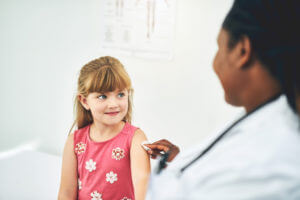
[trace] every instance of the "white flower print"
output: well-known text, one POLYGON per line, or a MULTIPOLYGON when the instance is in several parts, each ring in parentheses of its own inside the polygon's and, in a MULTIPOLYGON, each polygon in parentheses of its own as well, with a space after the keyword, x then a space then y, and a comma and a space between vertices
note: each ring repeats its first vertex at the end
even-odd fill
POLYGON ((91 200, 102 200, 102 194, 101 194, 96 191, 95 191, 91 193, 91 198, 92 196, 91 200))
POLYGON ((84 153, 86 148, 86 144, 82 143, 84 142, 80 142, 75 145, 76 146, 75 149, 75 153, 79 155, 80 154, 84 153))
POLYGON ((82 188, 82 181, 81 183, 80 179, 78 179, 78 189, 81 190, 82 188))
POLYGON ((124 197, 120 200, 131 200, 131 199, 127 197, 124 197))
POLYGON ((112 172, 111 170, 110 172, 106 174, 106 181, 111 183, 111 184, 118 180, 117 178, 117 174, 112 172))
POLYGON ((86 166, 84 167, 88 170, 90 171, 88 172, 93 172, 91 171, 96 170, 96 162, 94 162, 91 158, 90 160, 86 162, 86 166))
POLYGON ((125 151, 122 149, 118 147, 112 150, 112 158, 118 160, 122 160, 120 159, 124 158, 125 154, 125 151))

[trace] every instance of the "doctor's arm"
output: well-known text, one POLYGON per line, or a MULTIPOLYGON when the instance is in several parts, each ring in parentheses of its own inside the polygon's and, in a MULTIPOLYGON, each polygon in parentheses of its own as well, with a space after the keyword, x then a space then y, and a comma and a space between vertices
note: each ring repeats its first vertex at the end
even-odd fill
POLYGON ((148 185, 148 182, 151 169, 150 166, 150 160, 148 155, 143 148, 142 149, 141 143, 147 139, 143 131, 139 129, 137 129, 132 139, 131 147, 130 151, 131 163, 131 170, 133 185, 134 186, 135 198, 137 200, 144 200, 145 198, 148 185))
POLYGON ((77 199, 77 162, 73 147, 74 146, 73 142, 74 134, 70 134, 67 139, 64 149, 63 156, 62 164, 61 179, 60 187, 58 196, 58 200, 73 200, 77 199))

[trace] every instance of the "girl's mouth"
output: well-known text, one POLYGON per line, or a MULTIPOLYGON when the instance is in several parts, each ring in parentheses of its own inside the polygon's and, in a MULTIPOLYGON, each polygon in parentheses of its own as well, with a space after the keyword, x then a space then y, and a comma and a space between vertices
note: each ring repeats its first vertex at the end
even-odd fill
POLYGON ((118 114, 120 112, 118 111, 114 112, 106 112, 105 114, 112 116, 114 116, 118 114))

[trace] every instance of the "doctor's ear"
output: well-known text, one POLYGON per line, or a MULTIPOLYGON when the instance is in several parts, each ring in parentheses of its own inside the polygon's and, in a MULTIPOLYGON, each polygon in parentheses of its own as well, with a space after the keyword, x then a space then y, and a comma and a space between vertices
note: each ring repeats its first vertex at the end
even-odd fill
POLYGON ((82 106, 87 110, 90 110, 89 105, 88 106, 87 101, 86 96, 85 98, 82 94, 78 94, 77 97, 82 106))
POLYGON ((251 42, 248 36, 242 36, 240 40, 237 44, 237 54, 238 60, 237 65, 238 63, 239 68, 245 68, 250 67, 252 59, 252 49, 251 42))

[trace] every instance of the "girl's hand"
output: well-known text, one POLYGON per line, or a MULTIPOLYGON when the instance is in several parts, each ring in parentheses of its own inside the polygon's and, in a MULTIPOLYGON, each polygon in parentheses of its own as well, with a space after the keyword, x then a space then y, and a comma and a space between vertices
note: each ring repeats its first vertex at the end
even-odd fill
POLYGON ((168 152, 169 154, 168 160, 166 161, 170 162, 175 158, 180 151, 180 150, 178 147, 167 140, 166 139, 162 139, 162 140, 157 141, 151 144, 143 144, 149 148, 151 149, 146 152, 150 155, 151 155, 151 158, 155 159, 155 158, 162 153, 159 152, 163 151, 164 152, 168 152))

